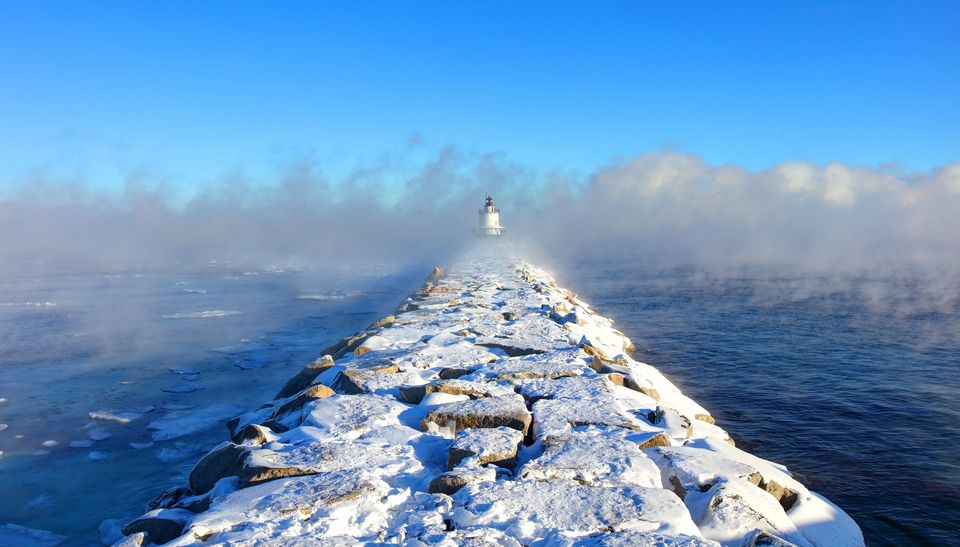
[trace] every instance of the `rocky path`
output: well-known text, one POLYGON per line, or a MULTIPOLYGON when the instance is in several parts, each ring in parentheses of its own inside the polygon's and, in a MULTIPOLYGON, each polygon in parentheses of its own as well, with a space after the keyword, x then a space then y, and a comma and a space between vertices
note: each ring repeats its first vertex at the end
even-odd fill
POLYGON ((572 292, 557 286, 549 274, 529 264, 486 251, 452 263, 447 274, 437 271, 397 312, 331 348, 282 387, 275 400, 229 421, 230 439, 199 460, 186 485, 160 495, 145 515, 125 525, 120 545, 272 544, 295 545, 381 543, 448 545, 863 545, 860 529, 843 511, 797 482, 784 467, 742 452, 704 408, 685 396, 655 368, 631 359, 632 343, 572 292))

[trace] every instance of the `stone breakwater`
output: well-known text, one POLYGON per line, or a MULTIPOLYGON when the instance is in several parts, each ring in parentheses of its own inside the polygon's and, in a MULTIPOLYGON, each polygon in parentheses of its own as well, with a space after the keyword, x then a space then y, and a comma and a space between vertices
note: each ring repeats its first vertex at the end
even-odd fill
POLYGON ((854 521, 835 505, 807 489, 782 466, 743 452, 703 407, 685 396, 655 368, 631 359, 632 342, 574 294, 558 286, 546 271, 491 253, 454 262, 447 275, 439 270, 393 314, 331 347, 283 386, 275 399, 228 422, 230 439, 209 452, 193 468, 187 485, 165 492, 152 501, 146 514, 125 524, 119 545, 314 544, 395 543, 437 545, 863 545, 862 534, 854 521))

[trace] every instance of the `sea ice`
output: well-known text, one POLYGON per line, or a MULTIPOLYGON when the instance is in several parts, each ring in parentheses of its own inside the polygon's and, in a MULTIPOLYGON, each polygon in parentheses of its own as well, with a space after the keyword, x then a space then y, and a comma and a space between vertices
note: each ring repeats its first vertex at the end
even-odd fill
POLYGON ((87 435, 90 440, 96 442, 104 440, 110 437, 112 435, 105 430, 99 427, 90 427, 87 431, 87 435))
POLYGON ((205 318, 214 318, 232 316, 241 314, 241 311, 231 310, 205 310, 207 311, 188 312, 162 315, 162 319, 182 319, 205 318))
POLYGON ((163 441, 177 438, 199 432, 224 421, 240 413, 242 409, 234 405, 220 403, 208 406, 192 412, 184 411, 172 411, 149 424, 147 428, 153 431, 152 436, 154 441, 163 441))
POLYGON ((0 545, 4 545, 22 547, 53 547, 65 543, 68 539, 67 537, 58 535, 50 531, 33 529, 13 524, 7 524, 0 527, 0 545))
POLYGON ((32 510, 55 506, 55 500, 50 494, 41 494, 28 501, 24 506, 25 509, 32 510))
POLYGON ((203 389, 203 386, 197 385, 176 385, 172 386, 165 386, 161 388, 161 391, 169 393, 189 393, 199 391, 203 389))

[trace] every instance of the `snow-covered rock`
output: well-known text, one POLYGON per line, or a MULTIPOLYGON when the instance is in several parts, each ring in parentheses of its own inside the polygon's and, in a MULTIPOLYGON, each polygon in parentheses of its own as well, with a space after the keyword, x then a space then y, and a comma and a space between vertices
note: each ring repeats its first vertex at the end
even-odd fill
POLYGON ((453 525, 457 528, 484 526, 503 530, 525 545, 553 533, 580 535, 601 530, 613 531, 630 530, 699 536, 699 532, 682 502, 670 492, 662 489, 633 486, 598 487, 585 486, 573 481, 559 479, 551 481, 500 481, 490 484, 468 484, 454 495, 453 525))
POLYGON ((544 438, 542 442, 542 454, 524 464, 518 474, 520 478, 538 480, 570 479, 582 484, 605 486, 624 484, 661 488, 660 470, 648 456, 641 451, 636 443, 630 441, 621 430, 610 428, 589 428, 544 438))
POLYGON ((428 430, 430 425, 441 427, 451 427, 457 431, 467 428, 477 428, 506 426, 525 433, 531 424, 531 417, 525 405, 522 397, 517 395, 503 395, 469 400, 442 405, 428 413, 423 419, 421 426, 421 430, 428 430))
POLYGON ((458 432, 450 448, 448 456, 448 467, 452 469, 460 463, 464 458, 476 457, 480 464, 491 464, 503 467, 514 468, 518 447, 523 439, 523 434, 515 429, 501 426, 496 428, 465 429, 458 432))

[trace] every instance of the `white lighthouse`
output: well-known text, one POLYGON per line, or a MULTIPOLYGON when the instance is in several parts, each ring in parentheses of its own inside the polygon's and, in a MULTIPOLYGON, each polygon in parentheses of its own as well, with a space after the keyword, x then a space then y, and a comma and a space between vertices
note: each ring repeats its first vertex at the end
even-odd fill
POLYGON ((488 195, 485 201, 485 205, 478 211, 479 215, 479 225, 474 231, 474 235, 479 236, 502 236, 505 230, 500 224, 499 219, 499 210, 494 206, 492 197, 488 195))

